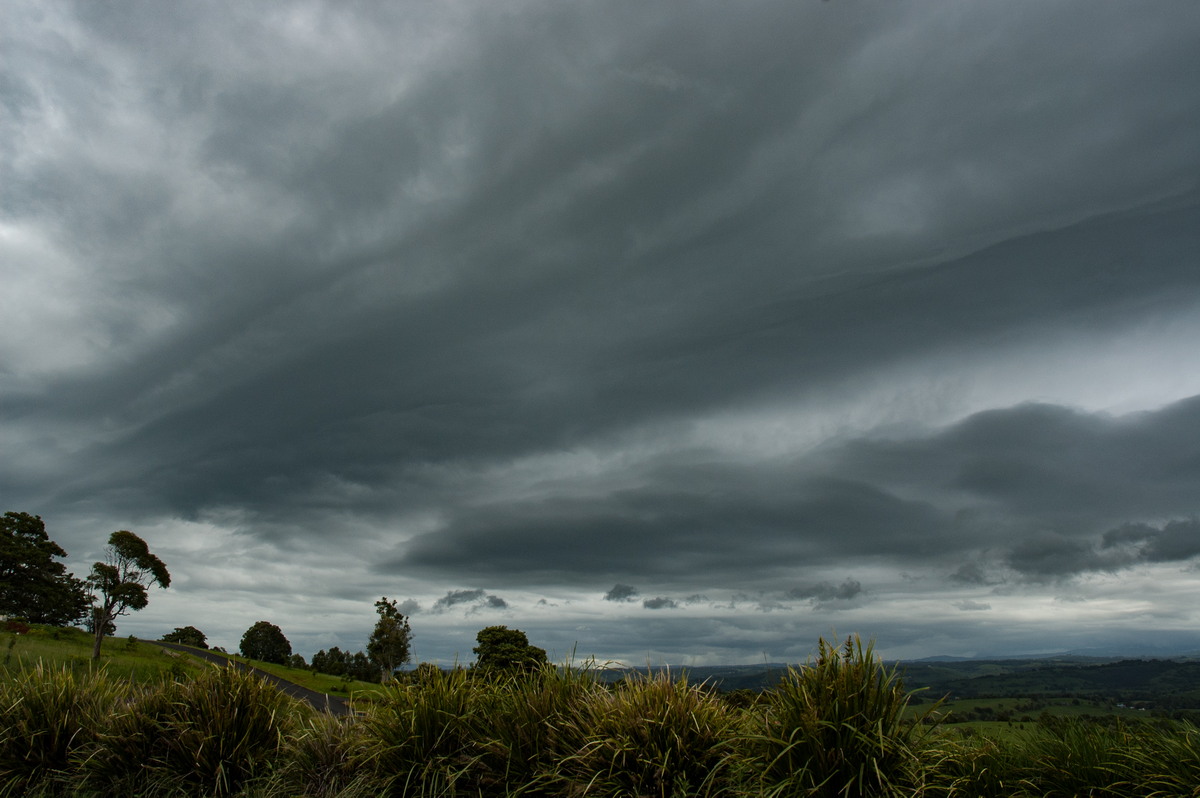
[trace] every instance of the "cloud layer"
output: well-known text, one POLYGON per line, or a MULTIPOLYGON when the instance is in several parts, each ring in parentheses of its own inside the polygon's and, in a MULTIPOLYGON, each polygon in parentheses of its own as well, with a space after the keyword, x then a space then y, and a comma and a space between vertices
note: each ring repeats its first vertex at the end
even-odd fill
POLYGON ((466 659, 478 627, 505 622, 551 651, 635 660, 748 661, 806 655, 818 633, 859 631, 896 656, 1136 644, 1156 633, 1193 628, 1200 455, 1200 96, 1194 91, 1200 16, 1194 3, 997 3, 958 8, 779 2, 615 7, 607 3, 312 3, 274 5, 14 2, 0 36, 0 312, 0 509, 39 513, 82 572, 112 528, 139 531, 173 568, 174 587, 121 626, 148 635, 191 623, 225 646, 266 613, 304 650, 364 644, 376 597, 397 596, 412 614, 417 656, 466 659))

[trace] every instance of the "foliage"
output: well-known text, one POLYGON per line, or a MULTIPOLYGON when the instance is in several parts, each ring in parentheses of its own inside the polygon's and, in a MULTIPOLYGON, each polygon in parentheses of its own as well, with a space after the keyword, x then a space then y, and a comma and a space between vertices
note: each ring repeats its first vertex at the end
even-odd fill
MULTIPOLYGON (((546 665, 531 676, 510 673, 507 677, 488 679, 477 684, 476 738, 482 741, 478 753, 478 770, 483 786, 500 794, 513 793, 559 795, 567 781, 562 763, 585 747, 588 741, 589 725, 584 717, 589 706, 604 693, 591 673, 568 668, 562 670, 546 665)), ((411 675, 417 684, 439 678, 441 671, 430 663, 422 663, 411 675)))
POLYGON ((584 714, 585 742, 577 754, 566 759, 563 770, 576 785, 592 785, 601 795, 674 796, 712 796, 729 794, 736 721, 733 712, 714 695, 681 679, 673 680, 669 674, 663 673, 623 681, 610 693, 596 693, 584 714))
MULTIPOLYGON (((203 667, 198 676, 131 682, 110 673, 122 657, 114 653, 103 669, 92 670, 84 656, 62 666, 0 671, 0 796, 240 796, 244 798, 435 796, 449 798, 719 796, 728 797, 899 795, 917 798, 983 798, 1051 796, 1200 796, 1200 729, 1168 720, 1104 721, 1052 717, 997 738, 905 722, 895 710, 907 700, 894 671, 875 659, 870 648, 853 639, 840 648, 822 642, 817 661, 791 674, 757 701, 729 702, 706 689, 662 672, 603 686, 590 671, 544 667, 532 672, 422 668, 384 689, 350 718, 333 718, 294 703, 269 684, 231 669, 203 667)), ((63 631, 59 644, 87 652, 83 632, 63 631)), ((35 625, 19 644, 51 639, 49 629, 35 625)))
POLYGON ((71 770, 72 757, 93 739, 96 730, 124 692, 122 685, 109 679, 101 672, 85 672, 81 674, 70 668, 49 668, 39 664, 20 679, 0 681, 0 784, 13 794, 21 794, 28 786, 41 782, 57 782, 66 778, 71 770))
POLYGON ((250 659, 279 664, 283 664, 288 661, 292 653, 290 643, 279 627, 266 621, 259 621, 248 628, 241 638, 239 649, 242 655, 250 659))
POLYGON ((167 683, 156 690, 143 693, 124 705, 103 727, 81 765, 83 783, 113 794, 145 794, 147 781, 153 789, 205 795, 233 795, 277 757, 293 717, 299 710, 286 696, 254 674, 227 667, 211 667, 193 680, 167 683))
POLYGON ((367 652, 370 662, 380 669, 381 681, 386 682, 391 679, 396 669, 410 659, 411 629, 407 618, 398 610, 396 600, 389 601, 385 595, 374 605, 379 616, 368 642, 367 652))
POLYGON ((761 731, 755 736, 762 757, 761 772, 765 792, 819 796, 880 796, 909 794, 919 777, 917 751, 919 726, 904 719, 908 698, 895 670, 883 667, 874 654, 872 643, 865 647, 857 637, 851 637, 839 648, 821 638, 816 662, 800 669, 792 669, 769 699, 761 731))
POLYGON ((173 631, 163 635, 160 639, 165 642, 171 642, 205 649, 209 649, 203 632, 191 625, 184 627, 176 627, 173 631))
POLYGON ((534 672, 547 663, 547 657, 544 649, 530 645, 525 633, 516 629, 509 629, 504 625, 486 627, 477 633, 477 645, 472 649, 478 658, 474 666, 481 671, 495 673, 534 672))
POLYGON ((351 798, 379 795, 375 777, 365 763, 365 726, 350 719, 341 719, 325 714, 313 713, 301 719, 292 734, 285 740, 279 765, 271 776, 267 791, 270 795, 351 798))
POLYGON ((386 780, 394 794, 407 795, 418 790, 449 791, 466 784, 479 756, 472 732, 478 709, 477 695, 482 685, 469 678, 464 670, 438 671, 420 684, 397 684, 387 689, 381 702, 369 709, 362 722, 369 738, 368 756, 376 772, 386 780))
POLYGON ((41 516, 9 511, 0 518, 0 615, 15 616, 28 622, 61 625, 75 624, 86 616, 89 602, 85 584, 66 571, 65 565, 55 559, 66 557, 66 552, 48 536, 41 516))
POLYGON ((92 610, 91 620, 94 637, 93 659, 99 659, 103 638, 108 628, 118 616, 144 608, 148 603, 147 589, 152 583, 166 589, 170 583, 170 575, 164 563, 150 552, 145 540, 126 530, 119 530, 111 534, 106 549, 105 562, 95 562, 87 581, 88 585, 98 596, 92 610))

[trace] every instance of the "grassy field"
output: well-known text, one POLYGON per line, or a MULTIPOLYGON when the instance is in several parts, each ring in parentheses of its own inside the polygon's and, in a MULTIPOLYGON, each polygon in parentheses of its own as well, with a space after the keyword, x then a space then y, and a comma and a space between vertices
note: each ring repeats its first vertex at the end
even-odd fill
MULTIPOLYGON (((66 667, 75 670, 87 670, 96 666, 91 659, 93 640, 92 634, 73 628, 59 628, 33 625, 27 633, 0 632, 0 670, 12 674, 41 665, 54 669, 66 667)), ((206 667, 193 658, 173 654, 158 646, 134 639, 110 637, 103 642, 99 664, 110 676, 139 682, 196 676, 206 667)))
MULTIPOLYGON (((779 798, 783 796, 965 798, 1104 795, 1110 798, 1196 795, 1200 777, 1200 728, 1164 718, 1089 718, 1094 707, 1074 699, 1042 707, 1036 721, 925 722, 915 715, 896 673, 855 638, 837 647, 821 641, 820 656, 748 704, 739 704, 679 675, 657 673, 601 684, 590 672, 547 668, 527 673, 429 669, 376 691, 357 716, 335 718, 289 698, 264 680, 232 668, 199 667, 195 676, 178 675, 188 657, 173 658, 159 650, 143 662, 144 644, 114 639, 107 666, 93 669, 85 659, 87 635, 41 630, 15 642, 0 692, 0 798, 67 796, 239 796, 243 798, 365 798, 369 796, 485 798, 572 796, 576 798, 779 798), (42 654, 36 666, 18 658, 17 647, 42 654)), ((960 701, 959 713, 993 715, 1034 709, 1035 700, 960 701)))
POLYGON ((219 654, 230 659, 245 663, 276 676, 315 691, 351 699, 355 701, 368 701, 377 700, 386 690, 381 684, 347 679, 326 674, 317 673, 307 669, 296 668, 249 659, 236 654, 219 654))
MULTIPOLYGON (((0 632, 0 670, 15 674, 41 664, 52 669, 65 667, 77 670, 95 667, 91 659, 93 639, 89 633, 75 628, 58 628, 35 625, 26 633, 0 632)), ((166 678, 195 677, 209 666, 202 660, 140 640, 116 637, 105 638, 99 665, 111 676, 141 682, 161 681, 166 678)), ((208 652, 245 663, 309 689, 366 703, 378 700, 384 691, 383 685, 345 679, 295 668, 252 660, 236 655, 208 652)))

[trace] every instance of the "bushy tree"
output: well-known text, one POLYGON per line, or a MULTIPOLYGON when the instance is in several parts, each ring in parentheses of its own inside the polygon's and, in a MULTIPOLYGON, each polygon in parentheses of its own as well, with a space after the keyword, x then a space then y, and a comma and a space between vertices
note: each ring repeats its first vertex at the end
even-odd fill
POLYGON ((345 674, 348 666, 347 653, 342 651, 339 647, 335 646, 327 651, 323 649, 314 654, 310 667, 314 671, 328 675, 341 676, 345 674))
POLYGON ((105 632, 118 616, 144 608, 148 603, 147 589, 152 583, 166 589, 170 583, 170 575, 164 563, 150 552, 144 540, 127 530, 113 532, 106 547, 105 562, 95 562, 86 583, 95 593, 91 622, 94 636, 93 659, 98 659, 105 632))
POLYGON ((530 672, 547 663, 547 656, 544 649, 530 645, 525 632, 500 625, 483 628, 477 635, 477 646, 472 649, 478 658, 474 666, 479 670, 511 673, 518 672, 530 672))
POLYGON ((380 678, 385 683, 391 680, 396 669, 410 659, 411 630, 408 620, 399 610, 395 600, 389 601, 386 596, 374 603, 379 617, 367 644, 367 657, 380 671, 380 678))
POLYGON ((292 653, 290 643, 279 627, 266 621, 259 621, 250 627, 244 634, 240 642, 240 651, 242 655, 250 659, 277 664, 286 664, 292 653))
POLYGON ((63 564, 55 559, 66 557, 66 552, 48 537, 42 517, 22 512, 6 512, 0 519, 0 614, 20 617, 30 622, 62 626, 74 624, 87 616, 90 601, 85 584, 68 572, 63 564))
POLYGON ((352 654, 348 651, 344 651, 335 646, 327 651, 321 650, 314 654, 310 666, 311 670, 328 675, 343 677, 362 681, 375 682, 379 681, 379 671, 377 667, 364 652, 360 651, 352 654))
POLYGON ((187 626, 180 628, 176 627, 173 631, 162 636, 161 640, 165 642, 172 642, 207 649, 208 647, 205 634, 193 626, 187 626))
POLYGON ((346 674, 349 678, 361 681, 372 682, 380 682, 380 672, 378 668, 363 651, 359 651, 349 658, 346 674))

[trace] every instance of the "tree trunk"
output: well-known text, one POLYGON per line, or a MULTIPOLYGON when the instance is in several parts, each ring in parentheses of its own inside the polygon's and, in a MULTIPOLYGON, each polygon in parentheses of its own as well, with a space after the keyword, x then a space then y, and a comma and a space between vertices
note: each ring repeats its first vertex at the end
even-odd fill
POLYGON ((94 643, 91 657, 93 661, 99 660, 101 653, 101 648, 104 636, 105 627, 108 625, 109 613, 102 609, 93 607, 93 619, 94 643))

